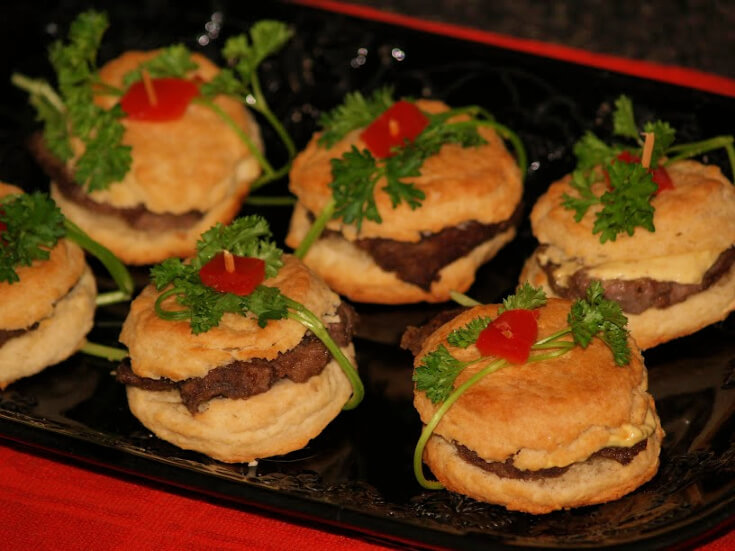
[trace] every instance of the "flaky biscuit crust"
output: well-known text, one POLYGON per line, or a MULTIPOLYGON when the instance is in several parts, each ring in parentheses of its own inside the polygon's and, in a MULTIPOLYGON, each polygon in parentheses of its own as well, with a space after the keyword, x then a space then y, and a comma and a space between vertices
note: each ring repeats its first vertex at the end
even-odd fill
MULTIPOLYGON (((122 219, 116 216, 103 214, 91 211, 65 198, 58 190, 55 184, 51 183, 50 194, 67 217, 75 222, 79 227, 112 252, 122 261, 127 264, 137 265, 152 264, 170 257, 184 257, 193 255, 196 251, 196 243, 201 235, 217 223, 227 224, 235 218, 248 192, 250 179, 246 179, 228 196, 219 204, 208 210, 199 222, 188 228, 165 231, 151 230, 140 230, 133 228, 122 219)), ((259 171, 256 161, 252 158, 242 165, 243 170, 251 170, 253 180, 259 171)))
MULTIPOLYGON (((0 282, 0 330, 26 329, 41 319, 52 315, 55 303, 69 291, 78 281, 86 267, 83 250, 77 245, 65 238, 59 240, 50 253, 48 260, 36 260, 29 266, 17 266, 16 271, 20 280, 14 283, 0 282)), ((22 193, 22 189, 6 184, 0 183, 0 197, 22 193)))
POLYGON ((35 329, 11 339, 0 347, 0 389, 4 389, 9 384, 21 378, 36 374, 48 366, 61 362, 73 354, 84 344, 86 335, 92 328, 95 309, 96 291, 95 279, 88 267, 84 264, 84 269, 77 284, 54 304, 50 314, 39 321, 39 325, 35 329))
POLYGON ((457 454, 456 448, 441 437, 432 436, 426 446, 424 459, 442 484, 448 489, 471 497, 478 500, 501 505, 508 509, 536 514, 542 514, 557 510, 601 503, 617 499, 632 491, 652 478, 657 473, 662 432, 658 429, 648 440, 646 449, 641 452, 626 466, 613 460, 597 458, 590 461, 572 465, 567 472, 558 477, 535 480, 524 480, 500 477, 465 461, 457 454))
MULTIPOLYGON (((127 386, 127 395, 131 411, 142 423, 159 437, 185 449, 195 450, 224 462, 247 462, 300 449, 321 432, 331 420, 335 418, 351 395, 352 387, 336 361, 332 360, 320 374, 312 377, 302 384, 285 379, 278 382, 268 391, 242 400, 218 398, 210 401, 204 411, 192 415, 182 403, 178 391, 155 392, 127 386)), ((341 350, 354 362, 354 351, 351 345, 341 350)))
MULTIPOLYGON (((631 335, 641 349, 645 350, 677 338, 692 334, 709 325, 725 319, 731 312, 735 311, 735 265, 723 277, 705 291, 692 295, 682 302, 674 304, 666 308, 649 308, 639 314, 626 314, 631 335)), ((537 257, 538 249, 525 263, 519 279, 521 283, 527 281, 533 285, 543 287, 548 296, 557 296, 550 286, 546 272, 539 267, 537 257)))
MULTIPOLYGON (((150 212, 181 214, 193 210, 206 211, 220 204, 233 194, 240 193, 244 183, 248 185, 259 174, 260 168, 243 171, 241 165, 252 160, 250 151, 233 130, 213 111, 205 106, 191 103, 180 119, 163 122, 135 121, 125 117, 120 120, 125 128, 123 143, 132 147, 132 168, 121 182, 112 183, 109 188, 89 193, 93 200, 119 207, 145 206, 150 212)), ((129 51, 100 68, 100 77, 103 82, 123 89, 123 76, 146 60, 155 56, 159 51, 129 51)), ((258 127, 252 117, 241 103, 231 98, 220 96, 214 100, 256 144, 262 150, 258 127)), ((202 55, 192 53, 192 58, 199 66, 189 77, 209 81, 219 72, 218 68, 202 55)), ((96 96, 95 103, 109 109, 119 100, 118 96, 96 96)), ((81 155, 82 145, 77 141, 76 152, 81 155)), ((73 169, 73 158, 69 164, 73 169)))
MULTIPOLYGON (((332 289, 353 301, 382 304, 404 304, 420 302, 443 302, 449 300, 451 291, 465 292, 472 285, 478 268, 497 254, 499 250, 515 236, 515 228, 511 228, 474 248, 469 254, 454 261, 440 270, 438 280, 433 282, 429 291, 400 279, 394 273, 383 270, 367 253, 343 237, 332 234, 317 240, 309 249, 304 259, 305 263, 323 278, 332 289)), ((295 248, 309 229, 309 224, 305 208, 297 203, 292 217, 286 244, 295 248)))
MULTIPOLYGON (((383 178, 376 183, 374 197, 383 223, 364 220, 359 237, 380 237, 412 242, 418 241, 423 231, 433 233, 469 220, 490 224, 510 219, 522 196, 522 176, 516 162, 493 129, 480 126, 479 133, 489 142, 484 146, 464 148, 455 144, 444 145, 436 156, 428 158, 423 164, 420 177, 406 179, 427 195, 420 208, 413 210, 404 202, 393 208, 388 194, 381 189, 386 185, 383 178)), ((340 157, 354 145, 361 150, 367 148, 359 137, 361 130, 355 130, 328 150, 317 145, 318 134, 313 137, 304 151, 295 158, 290 174, 290 188, 305 208, 315 214, 319 213, 330 199, 331 159, 340 157)), ((343 225, 338 219, 328 223, 328 228, 342 232, 346 239, 353 240, 357 237, 354 226, 343 225)), ((417 100, 417 106, 428 113, 448 110, 447 106, 438 101, 417 100)))
POLYGON ((654 252, 656 256, 668 256, 702 250, 724 251, 735 243, 735 188, 723 175, 718 167, 687 160, 675 162, 666 167, 675 188, 653 197, 655 233, 638 227, 632 236, 620 233, 615 240, 600 244, 600 235, 591 233, 598 208, 590 208, 579 223, 574 221, 574 211, 562 207, 562 194, 577 195, 570 184, 571 175, 553 183, 532 209, 531 218, 533 232, 541 244, 551 244, 562 250, 566 257, 575 257, 589 265, 612 260, 634 260, 647 257, 654 252))
MULTIPOLYGON (((630 365, 615 366, 611 352, 599 339, 593 339, 587 349, 575 347, 558 358, 529 364, 508 366, 483 378, 463 394, 446 413, 435 430, 435 434, 447 440, 460 442, 488 461, 503 461, 515 455, 513 464, 519 469, 536 469, 551 466, 563 466, 584 460, 608 442, 612 430, 625 424, 642 425, 648 412, 653 409, 653 400, 647 392, 647 378, 642 359, 635 344, 630 340, 632 354, 630 365)), ((496 317, 497 305, 483 305, 468 310, 441 327, 426 340, 415 361, 416 367, 422 363, 423 356, 444 344, 455 357, 465 361, 479 357, 479 352, 474 344, 465 349, 453 347, 446 342, 450 332, 481 316, 496 317)), ((571 302, 553 298, 539 311, 539 339, 566 327, 571 302)), ((414 404, 424 423, 428 423, 440 404, 432 404, 424 392, 415 391, 414 404)), ((494 359, 490 357, 464 369, 455 382, 456 388, 494 359)))
MULTIPOLYGON (((255 358, 274 359, 278 354, 297 346, 307 330, 300 322, 290 319, 270 320, 264 329, 259 326, 256 319, 230 313, 225 313, 219 325, 200 335, 193 335, 188 321, 167 321, 158 317, 153 308, 159 293, 149 284, 133 302, 122 329, 120 341, 129 348, 132 369, 136 375, 149 378, 167 378, 175 381, 206 375, 210 369, 238 360, 247 361, 255 358)), ((277 287, 288 297, 302 304, 320 319, 328 318, 335 313, 340 302, 339 296, 330 290, 324 282, 295 257, 284 254, 284 264, 276 277, 264 281, 264 285, 277 287)), ((171 297, 162 304, 168 310, 178 309, 175 300, 171 297)))

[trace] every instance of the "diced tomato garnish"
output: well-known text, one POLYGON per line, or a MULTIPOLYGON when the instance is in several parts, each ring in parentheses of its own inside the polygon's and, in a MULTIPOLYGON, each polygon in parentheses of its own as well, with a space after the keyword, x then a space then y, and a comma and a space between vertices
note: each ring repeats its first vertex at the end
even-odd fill
POLYGON ((234 268, 233 272, 228 272, 225 264, 224 253, 219 253, 200 269, 199 274, 202 283, 220 292, 227 292, 243 296, 250 294, 265 278, 265 262, 261 259, 250 257, 233 256, 234 268))
POLYGON ((652 170, 652 178, 653 182, 657 184, 658 188, 654 195, 656 195, 665 190, 674 189, 673 183, 667 171, 664 167, 659 167, 652 170))
POLYGON ((477 347, 483 356, 495 356, 503 358, 512 363, 517 364, 526 362, 530 354, 531 347, 536 340, 538 334, 537 313, 531 310, 523 309, 507 310, 500 315, 485 329, 481 332, 476 342, 477 347))
POLYGON ((1 233, 7 229, 7 225, 4 222, 0 221, 0 233, 1 233))
POLYGON ((406 142, 412 142, 422 132, 429 122, 428 118, 412 103, 405 101, 398 101, 385 111, 376 119, 361 133, 360 137, 366 144, 370 152, 377 158, 386 158, 392 155, 391 149, 402 145, 406 142))
POLYGON ((180 78, 159 78, 150 80, 157 100, 155 105, 150 102, 142 80, 133 84, 123 96, 120 101, 121 107, 130 119, 144 121, 155 121, 159 122, 175 120, 182 116, 193 98, 200 94, 196 84, 188 80, 180 78))
POLYGON ((628 151, 623 151, 617 155, 617 159, 626 163, 637 163, 641 160, 639 156, 633 154, 628 151))
MULTIPOLYGON (((664 166, 661 166, 653 169, 649 168, 648 171, 652 176, 653 182, 657 184, 658 187, 654 195, 658 195, 660 192, 671 189, 675 189, 673 183, 664 166)), ((628 151, 624 151, 617 155, 616 159, 628 163, 637 163, 641 160, 638 156, 633 154, 628 151)), ((605 176, 609 188, 609 175, 605 171, 605 176)))

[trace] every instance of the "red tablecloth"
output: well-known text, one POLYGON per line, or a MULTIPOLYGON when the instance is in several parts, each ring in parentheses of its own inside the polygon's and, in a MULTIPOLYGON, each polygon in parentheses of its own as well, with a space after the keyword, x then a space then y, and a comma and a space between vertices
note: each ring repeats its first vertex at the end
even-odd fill
MULTIPOLYGON (((371 551, 387 548, 363 540, 308 527, 254 511, 245 511, 154 487, 39 456, 0 444, 0 547, 7 550, 84 549, 88 551, 125 549, 188 550, 210 549, 225 550, 330 550, 371 551)), ((703 545, 702 551, 735 551, 735 530, 703 545)))

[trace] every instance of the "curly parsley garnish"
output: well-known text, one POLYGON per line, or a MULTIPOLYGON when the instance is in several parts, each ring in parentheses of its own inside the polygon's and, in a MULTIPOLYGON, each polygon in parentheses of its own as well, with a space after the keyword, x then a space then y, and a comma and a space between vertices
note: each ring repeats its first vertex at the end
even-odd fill
POLYGON ((13 194, 0 198, 0 221, 5 227, 0 233, 0 282, 5 281, 11 284, 20 280, 16 271, 17 266, 30 266, 36 260, 48 260, 51 250, 61 238, 67 237, 98 259, 106 268, 118 286, 118 291, 99 294, 96 301, 98 305, 109 304, 129 299, 133 291, 133 284, 131 276, 125 267, 109 250, 90 238, 77 226, 65 218, 53 200, 41 192, 13 194))
MULTIPOLYGON (((96 106, 93 101, 95 94, 120 95, 126 92, 101 82, 96 65, 97 51, 108 22, 106 14, 90 10, 79 15, 71 25, 67 43, 57 42, 50 48, 50 60, 57 74, 58 93, 46 81, 30 79, 20 74, 12 75, 12 83, 30 93, 30 101, 44 125, 44 141, 51 152, 65 162, 73 157, 70 138, 79 137, 85 145, 85 151, 74 165, 75 180, 89 192, 106 188, 113 182, 121 181, 129 170, 132 162, 131 148, 121 144, 124 128, 119 119, 125 116, 119 104, 108 110, 96 106)), ((283 127, 267 105, 258 80, 257 69, 263 60, 276 52, 290 39, 292 32, 282 23, 275 21, 261 21, 254 24, 248 36, 244 34, 228 39, 223 50, 224 57, 232 68, 224 69, 211 81, 200 86, 201 96, 192 100, 212 109, 244 142, 263 169, 263 175, 251 185, 251 191, 286 174, 295 153, 295 146, 283 127), (269 121, 288 150, 288 159, 282 168, 274 169, 249 136, 212 100, 219 94, 230 95, 244 102, 269 121)), ((188 49, 182 43, 161 49, 158 54, 124 76, 123 83, 126 88, 141 79, 143 69, 153 78, 175 77, 182 78, 197 67, 188 49)))
POLYGON ((353 394, 343 409, 351 409, 358 405, 364 394, 363 386, 354 367, 330 336, 322 321, 303 305, 287 297, 276 287, 259 284, 249 295, 241 296, 231 293, 219 292, 202 283, 198 271, 219 252, 228 251, 236 255, 258 258, 265 262, 266 277, 275 277, 282 265, 282 251, 270 240, 271 233, 267 223, 261 216, 252 215, 237 219, 229 227, 218 224, 203 234, 197 244, 197 253, 190 261, 184 262, 176 258, 170 258, 151 269, 152 281, 158 291, 162 291, 155 303, 155 311, 160 318, 172 321, 188 321, 193 334, 201 334, 218 325, 225 313, 254 316, 261 327, 265 327, 269 321, 287 318, 297 320, 323 342, 352 384, 353 394), (172 295, 180 308, 173 310, 166 310, 162 303, 172 295))
MULTIPOLYGON (((530 349, 536 352, 530 356, 526 363, 538 362, 561 356, 577 345, 586 349, 593 338, 598 337, 611 349, 615 363, 620 366, 628 364, 630 360, 630 351, 628 345, 627 319, 617 303, 604 298, 602 285, 594 280, 587 289, 586 298, 574 301, 567 319, 568 327, 537 341, 530 349), (571 341, 564 337, 572 336, 571 341)), ((442 343, 437 349, 425 355, 413 375, 417 390, 424 391, 431 402, 441 404, 423 430, 415 448, 413 462, 415 476, 420 484, 427 489, 439 489, 443 487, 439 482, 427 480, 424 476, 422 465, 423 450, 431 435, 447 411, 466 390, 488 375, 510 365, 505 359, 499 358, 492 361, 456 388, 454 384, 458 376, 464 369, 486 359, 482 357, 466 362, 456 359, 442 343)), ((541 288, 534 288, 526 282, 516 293, 503 301, 503 311, 518 308, 533 309, 546 305, 546 296, 541 288)), ((465 348, 474 343, 482 330, 493 321, 488 317, 481 317, 472 320, 463 327, 455 330, 447 337, 451 346, 465 348)))
POLYGON ((48 260, 51 250, 61 238, 65 236, 64 219, 59 208, 46 196, 39 192, 31 194, 23 194, 6 196, 0 199, 0 222, 6 226, 0 234, 0 281, 11 283, 20 281, 15 269, 19 266, 30 266, 36 260, 48 260))
POLYGON ((352 131, 367 126, 393 104, 393 89, 389 87, 384 87, 377 90, 368 99, 359 92, 348 93, 345 97, 343 103, 332 110, 324 113, 320 116, 319 123, 324 130, 318 139, 319 145, 330 148, 352 131))
MULTIPOLYGON (((340 158, 331 159, 332 179, 329 186, 333 194, 296 250, 295 255, 302 259, 330 220, 340 218, 347 224, 353 224, 359 233, 364 220, 383 223, 375 201, 375 187, 382 178, 386 183, 381 189, 389 195, 393 209, 405 202, 412 210, 420 207, 426 195, 405 179, 420 176, 425 159, 437 154, 443 145, 452 143, 465 147, 475 147, 487 143, 478 132, 480 126, 491 126, 514 145, 520 166, 525 167, 526 159, 525 152, 518 136, 506 127, 496 122, 490 113, 480 107, 472 106, 434 114, 423 112, 429 122, 420 134, 412 141, 392 150, 394 155, 379 160, 368 149, 360 150, 355 145, 340 158), (454 122, 448 120, 461 115, 468 115, 471 120, 454 122)), ((317 140, 320 146, 329 148, 352 131, 367 126, 394 104, 391 88, 381 88, 367 98, 358 92, 346 95, 344 103, 321 117, 323 131, 317 140)))
MULTIPOLYGON (((635 119, 632 101, 622 94, 615 102, 613 117, 613 134, 634 141, 636 146, 620 143, 607 144, 589 131, 574 145, 574 153, 577 158, 577 169, 572 173, 570 185, 576 193, 563 195, 562 205, 567 209, 574 211, 574 219, 578 222, 584 217, 590 207, 597 205, 603 206, 595 215, 593 233, 600 234, 600 242, 614 241, 621 232, 632 236, 639 226, 651 232, 655 231, 653 220, 655 208, 649 203, 657 189, 650 172, 639 163, 615 162, 616 157, 624 152, 632 153, 640 157, 643 145, 640 131, 635 119), (609 188, 598 196, 593 189, 594 185, 605 180, 601 168, 608 173, 609 188)), ((724 147, 730 160, 731 170, 735 173, 735 150, 732 136, 720 136, 700 142, 674 145, 676 131, 666 122, 658 120, 643 124, 643 132, 653 134, 655 138, 650 163, 651 167, 665 166, 677 160, 689 158, 720 147, 724 147)))
POLYGON ((97 52, 108 23, 106 15, 92 10, 81 13, 71 24, 66 42, 54 41, 49 51, 49 57, 56 74, 58 85, 58 93, 44 81, 30 79, 21 75, 13 75, 12 82, 30 93, 30 101, 44 125, 44 141, 51 152, 61 160, 67 161, 73 157, 71 137, 80 138, 86 148, 75 164, 74 168, 76 181, 88 191, 92 191, 106 188, 110 182, 121 180, 129 170, 132 162, 131 148, 121 143, 124 129, 119 120, 124 114, 119 106, 106 110, 94 104, 93 99, 97 90, 106 88, 99 79, 96 64, 97 52))

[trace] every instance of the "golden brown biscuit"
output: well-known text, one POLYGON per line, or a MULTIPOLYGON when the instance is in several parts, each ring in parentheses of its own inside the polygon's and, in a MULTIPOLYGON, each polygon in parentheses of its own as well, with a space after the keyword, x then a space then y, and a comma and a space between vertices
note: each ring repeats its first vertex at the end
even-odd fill
MULTIPOLYGON (((443 267, 439 273, 439 279, 433 282, 428 290, 401 280, 393 273, 382 269, 368 254, 340 235, 332 234, 322 237, 311 246, 304 260, 311 267, 316 270, 332 289, 354 301, 387 304, 401 304, 417 302, 442 302, 448 300, 450 291, 454 290, 462 292, 468 289, 474 281, 477 269, 497 254, 499 250, 515 236, 515 228, 512 227, 476 247, 468 254, 443 267)), ((293 243, 299 243, 310 227, 305 209, 297 203, 292 217, 289 236, 293 243)))
MULTIPOLYGON (((283 376, 267 388, 243 398, 215 397, 207 400, 193 411, 184 401, 178 388, 154 389, 128 384, 128 398, 131 411, 148 428, 160 437, 182 448, 195 450, 225 462, 246 462, 299 449, 320 433, 339 412, 352 395, 352 384, 333 357, 320 372, 299 383, 283 376)), ((133 302, 119 339, 129 347, 131 369, 135 376, 153 380, 184 381, 207 376, 214 370, 251 362, 252 370, 267 373, 266 362, 277 360, 311 338, 304 325, 292 319, 269 320, 265 327, 260 327, 255 318, 226 312, 217 326, 197 335, 193 334, 188 321, 165 321, 156 316, 154 305, 159 293, 150 284, 133 302)), ((263 285, 279 288, 284 295, 302 304, 326 325, 342 321, 338 312, 340 298, 317 276, 295 257, 283 255, 284 264, 276 276, 265 280, 263 285)), ((354 348, 351 343, 340 347, 344 354, 354 363, 354 348)), ((162 305, 168 310, 176 310, 175 301, 167 299, 162 305)), ((293 369, 282 364, 278 369, 293 369)))
MULTIPOLYGON (((426 195, 419 208, 412 209, 404 202, 393 208, 390 196, 382 189, 385 185, 384 177, 376 183, 374 197, 383 223, 364 219, 358 236, 355 226, 344 224, 339 219, 330 221, 326 227, 334 233, 322 236, 311 248, 303 260, 342 294, 356 301, 384 303, 435 302, 448 300, 450 288, 464 292, 472 283, 477 267, 493 256, 514 234, 513 227, 477 246, 470 254, 445 267, 439 281, 434 281, 428 289, 398 279, 395 274, 379 267, 370 256, 354 247, 355 239, 381 238, 414 244, 427 235, 471 221, 487 224, 495 224, 509 220, 516 211, 523 194, 521 170, 492 127, 480 127, 478 131, 488 144, 464 148, 456 144, 445 144, 436 155, 425 160, 421 168, 421 176, 404 179, 426 195), (335 270, 337 258, 346 260, 339 270, 335 270)), ((306 148, 294 161, 290 174, 290 190, 299 198, 285 243, 294 248, 301 242, 310 224, 308 215, 317 216, 330 199, 331 160, 340 157, 353 146, 361 150, 367 147, 360 137, 361 130, 354 130, 329 149, 318 145, 319 134, 315 135, 306 148)), ((439 101, 419 100, 415 104, 424 111, 433 113, 445 111, 449 108, 439 101)))
MULTIPOLYGON (((57 185, 52 185, 52 194, 66 215, 94 238, 111 250, 125 262, 133 264, 151 263, 168 257, 192 254, 198 236, 217 222, 227 223, 235 216, 249 190, 250 185, 260 173, 260 166, 237 134, 213 110, 192 102, 181 118, 172 121, 154 122, 120 119, 125 129, 123 144, 132 146, 132 167, 122 181, 113 183, 106 190, 97 190, 88 194, 92 201, 120 209, 142 207, 155 215, 182 215, 195 211, 203 214, 197 223, 163 230, 158 227, 135 228, 119 215, 92 211, 62 195, 57 185)), ((101 81, 121 88, 124 75, 159 52, 126 52, 100 69, 101 81)), ((243 105, 232 98, 218 97, 215 101, 255 143, 262 150, 258 126, 243 105)), ((201 55, 193 53, 192 58, 199 66, 189 77, 210 81, 218 72, 217 67, 201 55)), ((96 96, 96 103, 105 108, 111 107, 120 99, 116 96, 96 96)), ((72 171, 76 160, 83 151, 81 142, 74 141, 76 156, 69 161, 67 168, 72 171)))
MULTIPOLYGON (((127 387, 128 402, 132 412, 143 424, 158 436, 182 448, 198 451, 223 462, 249 462, 259 458, 282 454, 302 448, 322 431, 338 414, 352 392, 352 387, 336 362, 332 360, 319 375, 312 377, 304 383, 295 383, 289 380, 281 380, 268 391, 243 400, 218 398, 211 400, 204 411, 193 416, 183 404, 177 391, 147 391, 131 386, 127 387)), ((354 353, 351 349, 342 349, 350 359, 354 361, 354 353)))
POLYGON ((51 365, 56 364, 68 358, 84 345, 86 335, 92 328, 97 296, 95 280, 87 265, 76 284, 54 304, 53 311, 47 316, 39 319, 37 326, 22 334, 12 338, 0 346, 0 389, 4 389, 9 384, 20 378, 36 374, 51 365))
MULTIPOLYGON (((129 348, 134 373, 142 377, 159 378, 163 377, 176 381, 192 377, 201 377, 213 368, 236 360, 247 361, 256 358, 271 359, 297 345, 305 335, 306 329, 300 322, 290 319, 270 320, 265 328, 259 327, 256 319, 226 312, 218 326, 198 335, 193 335, 188 322, 172 322, 159 318, 154 311, 154 305, 159 293, 149 284, 133 302, 122 329, 120 341, 129 348)), ((317 317, 329 320, 335 313, 340 302, 339 297, 329 289, 325 283, 293 256, 284 255, 284 264, 276 277, 265 281, 264 285, 279 287, 285 295, 309 308, 317 317)), ((163 302, 166 309, 175 309, 173 297, 163 302)))
POLYGON ((588 266, 611 261, 642 261, 654 256, 666 257, 710 250, 721 252, 735 243, 735 188, 718 167, 688 160, 675 162, 665 167, 675 187, 653 197, 655 233, 637 227, 632 237, 624 233, 618 235, 616 240, 600 244, 600 236, 592 231, 596 213, 599 209, 591 208, 578 224, 574 219, 574 212, 562 207, 562 194, 574 194, 569 175, 552 184, 546 193, 540 197, 531 212, 531 221, 534 234, 541 244, 553 244, 568 258, 576 258, 588 266))
MULTIPOLYGON (((484 377, 463 393, 442 418, 427 444, 424 459, 440 482, 449 489, 513 509, 535 513, 602 502, 619 497, 646 481, 657 471, 659 444, 663 435, 652 398, 647 392, 646 370, 637 347, 630 341, 632 352, 630 363, 623 367, 615 365, 610 350, 598 339, 593 339, 587 349, 575 347, 557 358, 519 365, 511 365, 484 377), (568 468, 559 476, 525 479, 503 476, 486 470, 460 456, 458 445, 468 449, 484 462, 505 463, 524 473, 555 468, 568 468), (593 454, 607 448, 628 448, 647 440, 646 448, 626 465, 593 454)), ((475 344, 463 349, 448 345, 447 335, 478 317, 496 317, 497 305, 485 305, 466 311, 442 326, 426 339, 415 361, 416 366, 421 365, 423 357, 443 344, 457 360, 466 361, 480 357, 475 344)), ((571 302, 550 298, 547 305, 539 309, 538 340, 566 327, 571 302)), ((428 423, 440 405, 432 403, 423 391, 416 390, 414 404, 424 424, 428 423)), ((455 389, 496 358, 488 357, 462 370, 454 384, 455 389)))
MULTIPOLYGON (((92 326, 95 309, 96 285, 81 248, 69 240, 62 237, 51 250, 47 260, 36 260, 29 266, 17 266, 16 271, 20 281, 12 283, 0 281, 0 331, 22 331, 0 345, 0 388, 4 388, 17 379, 37 373, 46 367, 66 359, 82 346, 86 335, 92 326)), ((20 188, 0 182, 0 197, 22 193, 20 188)))
POLYGON ((569 176, 553 184, 534 206, 531 215, 532 228, 541 245, 527 261, 519 279, 543 286, 552 297, 561 295, 549 281, 549 273, 542 268, 550 263, 560 267, 554 271, 557 290, 569 288, 569 278, 584 269, 590 278, 601 280, 606 287, 613 284, 607 282, 640 280, 646 286, 656 282, 686 285, 704 285, 704 289, 688 295, 681 302, 661 301, 649 306, 640 299, 638 309, 633 298, 627 304, 621 300, 632 334, 641 348, 646 349, 676 338, 687 335, 724 318, 735 309, 735 264, 729 264, 713 283, 706 283, 711 269, 718 261, 723 262, 735 246, 735 188, 722 174, 719 168, 692 161, 678 161, 666 167, 674 187, 653 197, 655 233, 638 227, 632 236, 622 233, 614 240, 600 244, 599 234, 592 233, 596 209, 590 209, 579 223, 574 222, 573 212, 562 207, 562 194, 573 194, 569 176))

